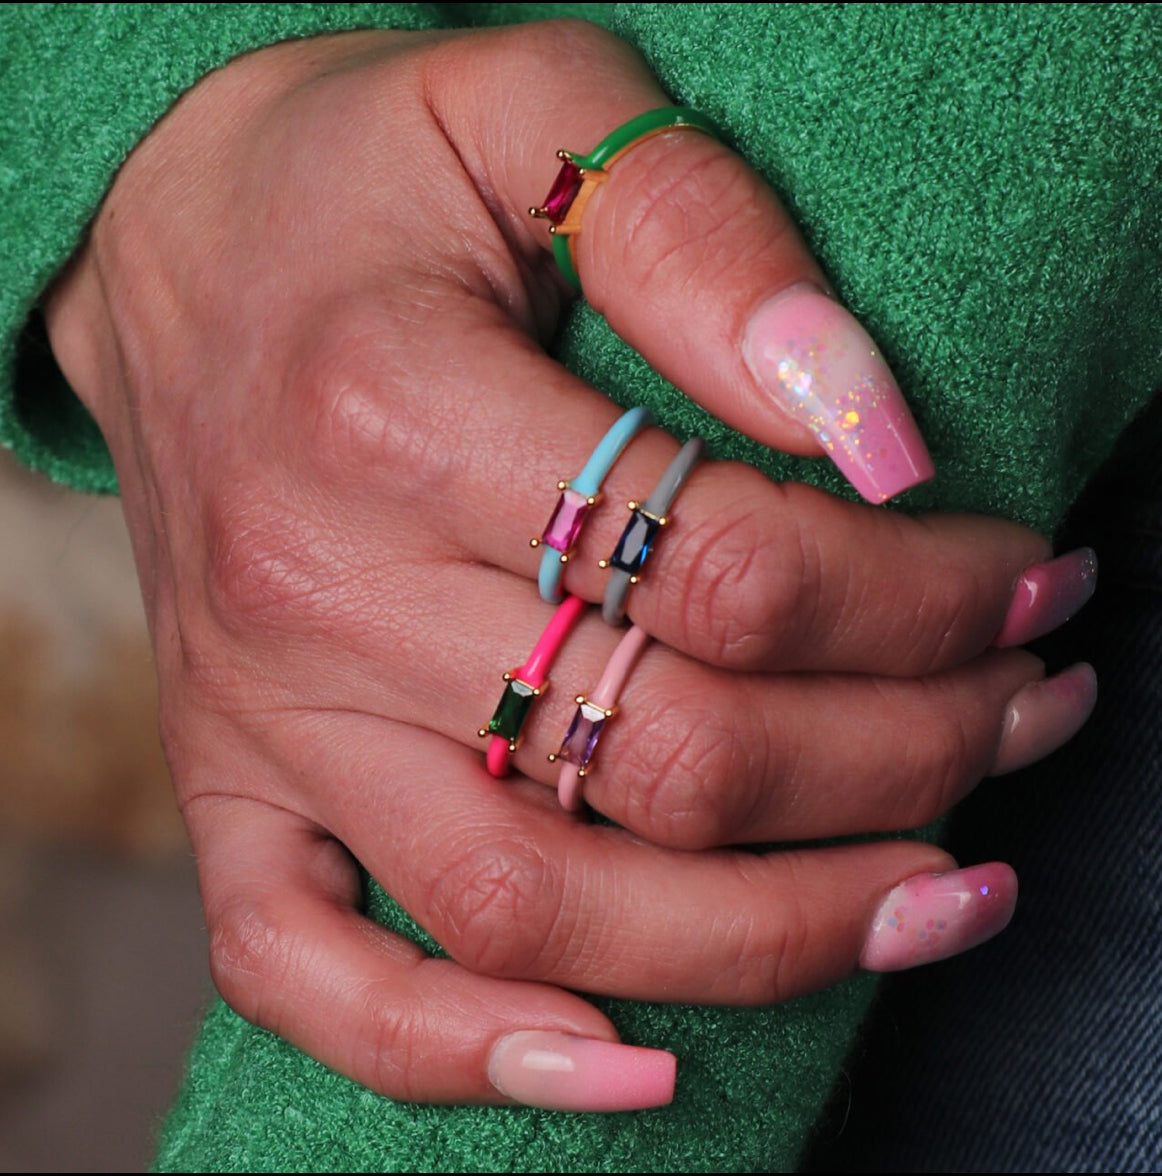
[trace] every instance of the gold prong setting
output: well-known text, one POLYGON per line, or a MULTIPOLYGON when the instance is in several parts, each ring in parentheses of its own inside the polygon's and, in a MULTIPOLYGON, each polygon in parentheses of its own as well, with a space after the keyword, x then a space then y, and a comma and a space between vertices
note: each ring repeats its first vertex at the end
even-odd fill
POLYGON ((476 732, 480 738, 495 734, 507 740, 510 752, 515 752, 519 744, 520 733, 534 702, 543 696, 549 685, 547 681, 536 686, 524 681, 513 671, 503 673, 505 689, 494 713, 488 724, 476 732))
POLYGON ((559 750, 548 757, 550 762, 555 762, 559 759, 575 765, 578 769, 578 775, 584 777, 588 772, 593 755, 605 724, 615 713, 616 708, 602 706, 589 700, 585 695, 576 695, 575 700, 577 708, 559 750))
POLYGON ((629 577, 629 583, 635 585, 640 582, 642 568, 651 550, 660 529, 669 523, 668 516, 656 515, 648 511, 636 500, 630 500, 627 504, 631 517, 624 530, 612 555, 600 561, 598 566, 604 569, 611 567, 625 572, 629 577))
POLYGON ((557 487, 560 497, 544 531, 539 538, 530 540, 530 546, 535 548, 544 545, 558 552, 560 563, 567 564, 577 544, 581 529, 590 510, 596 505, 600 498, 600 494, 584 494, 574 489, 568 481, 558 480, 557 487))

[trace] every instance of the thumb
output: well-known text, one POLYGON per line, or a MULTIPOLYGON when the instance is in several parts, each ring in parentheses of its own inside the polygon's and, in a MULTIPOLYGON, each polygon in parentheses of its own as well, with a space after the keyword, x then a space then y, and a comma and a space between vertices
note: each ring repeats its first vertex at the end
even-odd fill
MULTIPOLYGON (((931 459, 895 380, 868 333, 830 293, 825 277, 780 202, 762 178, 711 134, 671 129, 638 140, 607 166, 604 178, 589 190, 569 249, 587 299, 651 365, 714 415, 767 446, 802 454, 824 451, 866 500, 879 503, 934 476, 931 459)), ((670 103, 637 55, 615 38, 590 26, 568 25, 565 33, 524 29, 522 35, 546 37, 544 52, 523 57, 538 75, 513 95, 505 69, 487 70, 488 54, 477 59, 483 71, 470 88, 475 112, 475 135, 494 188, 514 208, 541 203, 562 164, 554 156, 559 148, 584 156, 629 120, 670 103), (483 121, 479 112, 501 109, 510 117, 483 121)), ((528 231, 537 247, 549 250, 553 241, 543 222, 529 221, 528 231)))

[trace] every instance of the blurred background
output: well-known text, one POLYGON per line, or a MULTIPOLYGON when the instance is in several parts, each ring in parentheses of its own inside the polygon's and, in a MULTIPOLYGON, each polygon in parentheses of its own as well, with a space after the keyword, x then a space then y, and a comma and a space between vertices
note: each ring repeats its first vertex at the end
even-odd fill
POLYGON ((0 1172, 145 1171, 152 1161, 155 1132, 180 1080, 185 1055, 210 994, 204 930, 190 850, 174 803, 158 741, 154 674, 128 539, 117 501, 77 495, 28 473, 0 451, 0 975, 0 1172))

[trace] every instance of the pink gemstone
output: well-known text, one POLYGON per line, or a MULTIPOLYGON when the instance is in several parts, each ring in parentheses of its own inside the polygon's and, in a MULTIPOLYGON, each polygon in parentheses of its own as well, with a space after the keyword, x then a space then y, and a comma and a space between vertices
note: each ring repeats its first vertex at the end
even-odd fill
POLYGON ((543 543, 562 553, 567 553, 572 550, 589 507, 588 497, 572 489, 567 488, 563 492, 542 536, 543 543))
POLYGON ((543 208, 549 220, 555 225, 562 224, 582 184, 581 171, 573 162, 565 162, 559 172, 544 202, 543 208))

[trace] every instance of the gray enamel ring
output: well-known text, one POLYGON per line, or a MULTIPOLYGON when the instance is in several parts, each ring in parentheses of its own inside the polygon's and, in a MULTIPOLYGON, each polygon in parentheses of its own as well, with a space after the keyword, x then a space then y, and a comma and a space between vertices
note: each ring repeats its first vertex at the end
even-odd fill
POLYGON ((642 568, 655 544, 659 532, 669 521, 666 512, 703 454, 704 442, 696 437, 686 443, 671 462, 644 503, 633 501, 628 503, 631 516, 612 555, 600 562, 600 567, 612 569, 603 602, 602 618, 611 625, 621 625, 625 616, 625 602, 630 586, 639 582, 642 568))

